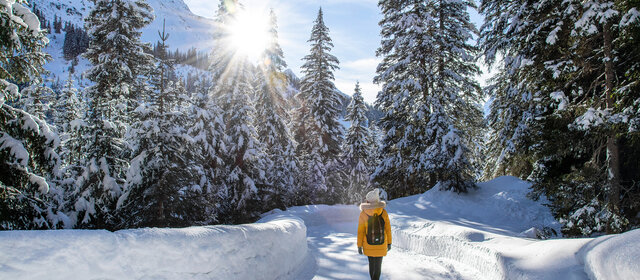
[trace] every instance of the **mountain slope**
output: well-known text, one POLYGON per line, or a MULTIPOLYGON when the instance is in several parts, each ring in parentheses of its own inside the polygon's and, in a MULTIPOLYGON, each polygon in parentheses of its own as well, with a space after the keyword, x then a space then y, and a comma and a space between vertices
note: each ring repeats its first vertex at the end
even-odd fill
MULTIPOLYGON (((142 41, 147 42, 154 43, 159 40, 157 32, 162 30, 163 20, 166 20, 166 32, 171 34, 168 43, 171 49, 180 49, 184 51, 192 47, 204 50, 211 48, 211 40, 214 29, 213 26, 213 20, 198 16, 192 13, 186 4, 181 0, 147 0, 147 2, 154 10, 155 18, 153 22, 142 30, 142 41)), ((79 26, 84 26, 84 19, 93 7, 93 2, 86 0, 30 0, 31 6, 41 11, 48 21, 53 22, 55 17, 59 17, 64 26, 66 22, 79 26)), ((49 35, 54 37, 55 33, 49 35)))

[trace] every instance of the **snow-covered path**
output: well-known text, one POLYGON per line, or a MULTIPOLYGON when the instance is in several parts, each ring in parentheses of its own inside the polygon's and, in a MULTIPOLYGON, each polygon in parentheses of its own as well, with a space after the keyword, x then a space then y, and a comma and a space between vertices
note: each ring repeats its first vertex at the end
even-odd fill
MULTIPOLYGON (((358 254, 356 244, 357 215, 352 214, 358 209, 352 206, 352 210, 346 207, 335 216, 323 215, 321 211, 315 214, 300 214, 307 225, 307 231, 309 250, 313 257, 299 275, 294 279, 369 279, 367 257, 358 254)), ((381 279, 483 279, 479 272, 469 266, 450 259, 434 257, 417 254, 394 247, 383 260, 381 279)))

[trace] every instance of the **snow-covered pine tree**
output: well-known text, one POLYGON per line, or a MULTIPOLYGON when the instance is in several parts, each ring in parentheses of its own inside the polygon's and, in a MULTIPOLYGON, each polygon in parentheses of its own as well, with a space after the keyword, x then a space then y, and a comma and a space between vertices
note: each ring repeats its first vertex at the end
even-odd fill
MULTIPOLYGON (((82 135, 86 132, 86 126, 83 118, 85 111, 81 104, 77 89, 75 88, 72 74, 70 71, 67 80, 59 95, 55 105, 54 119, 60 135, 60 139, 61 177, 57 180, 57 184, 64 193, 65 200, 73 202, 73 193, 76 187, 76 180, 84 170, 82 164, 85 160, 82 151, 83 139, 82 135)), ((73 213, 74 204, 68 202, 64 207, 66 213, 73 213)))
POLYGON ((392 197, 399 197, 417 193, 427 185, 426 179, 428 175, 418 176, 423 172, 410 168, 415 160, 408 158, 415 153, 410 142, 414 142, 415 135, 410 131, 416 124, 409 126, 414 108, 418 99, 416 92, 425 84, 433 83, 427 69, 418 63, 425 64, 432 61, 428 53, 432 52, 432 41, 425 41, 422 37, 422 31, 427 30, 428 26, 435 24, 421 5, 414 1, 410 3, 406 1, 379 1, 379 6, 384 16, 380 23, 382 36, 381 45, 377 52, 377 56, 384 56, 382 63, 378 67, 375 82, 383 85, 382 91, 378 93, 376 105, 384 114, 378 123, 384 135, 380 149, 381 161, 372 175, 375 182, 380 184, 392 197), (415 52, 414 59, 406 60, 404 56, 415 52), (411 4, 406 11, 402 14, 402 9, 405 4, 411 4), (397 68, 402 70, 397 73, 389 71, 397 68), (422 78, 422 81, 416 81, 413 77, 422 78))
POLYGON ((263 206, 267 210, 275 208, 282 208, 292 205, 299 165, 295 152, 295 143, 289 130, 288 123, 290 118, 288 111, 284 108, 286 103, 283 94, 286 89, 286 78, 283 71, 286 66, 283 52, 278 42, 277 25, 277 19, 275 13, 271 9, 270 14, 270 42, 263 54, 263 64, 259 65, 262 75, 258 75, 259 85, 256 103, 256 125, 259 141, 265 145, 266 153, 271 160, 272 165, 267 168, 267 179, 270 184, 268 188, 259 190, 262 197, 266 199, 263 206))
POLYGON ((525 178, 531 173, 533 151, 529 149, 540 135, 540 124, 536 118, 543 112, 534 101, 532 92, 526 89, 525 84, 514 82, 519 78, 508 75, 509 71, 501 67, 497 74, 489 80, 490 85, 484 89, 490 97, 490 111, 487 117, 487 122, 489 129, 484 150, 487 160, 483 168, 483 178, 487 180, 500 176, 509 175, 525 178))
POLYGON ((637 39, 623 35, 638 32, 638 8, 627 2, 616 3, 604 1, 576 2, 572 1, 554 1, 522 4, 505 1, 484 1, 481 7, 486 19, 481 44, 489 61, 498 53, 504 56, 503 65, 494 88, 500 101, 492 113, 497 129, 497 154, 517 154, 509 161, 503 161, 508 172, 531 173, 529 179, 533 180, 534 198, 544 193, 551 201, 552 212, 565 224, 563 232, 568 235, 590 235, 597 232, 618 232, 627 228, 627 221, 637 216, 637 203, 632 202, 640 193, 640 189, 629 183, 638 179, 637 172, 615 167, 624 161, 637 169, 637 156, 640 152, 638 145, 634 144, 630 120, 638 94, 630 89, 637 86, 637 79, 632 78, 633 65, 638 65, 638 59, 633 53, 637 39), (527 113, 520 121, 508 116, 524 115, 517 110, 527 113), (625 190, 625 194, 617 193, 616 189, 625 190), (513 101, 524 100, 518 104, 513 101))
POLYGON ((258 190, 269 184, 266 177, 266 168, 271 164, 265 152, 264 144, 259 141, 255 125, 255 109, 252 98, 257 96, 257 90, 254 86, 257 71, 244 54, 236 52, 229 41, 228 26, 233 20, 236 14, 242 8, 237 2, 221 1, 216 19, 220 33, 215 39, 216 50, 212 57, 212 62, 210 69, 213 74, 214 85, 209 92, 222 109, 225 128, 224 148, 221 152, 224 164, 229 173, 224 177, 226 189, 223 193, 228 197, 223 202, 228 205, 220 207, 219 222, 240 222, 249 220, 260 213, 258 190))
POLYGON ((333 82, 334 78, 333 71, 337 69, 339 61, 334 55, 330 54, 333 44, 329 34, 329 30, 324 23, 322 8, 320 10, 312 28, 310 39, 311 47, 310 53, 303 58, 305 62, 301 67, 301 71, 304 75, 301 84, 300 98, 309 112, 304 120, 307 130, 317 130, 318 139, 309 138, 311 144, 303 143, 302 148, 309 146, 312 150, 306 150, 305 154, 310 154, 314 149, 320 152, 321 158, 327 172, 324 176, 326 178, 327 188, 324 194, 318 193, 323 198, 324 202, 332 202, 339 197, 340 188, 344 188, 344 178, 339 157, 341 144, 345 128, 337 121, 341 106, 339 94, 333 82))
POLYGON ((269 184, 266 177, 266 168, 272 164, 266 155, 263 143, 259 142, 255 124, 255 107, 250 97, 256 95, 256 90, 252 85, 252 66, 243 60, 237 60, 229 66, 229 75, 218 81, 214 89, 214 96, 219 96, 218 102, 222 105, 222 109, 226 126, 225 131, 226 136, 225 143, 226 149, 223 157, 229 172, 226 179, 230 200, 227 202, 234 206, 230 213, 225 216, 236 222, 245 221, 259 214, 258 203, 261 199, 258 195, 258 190, 269 184))
POLYGON ((263 65, 262 66, 266 73, 266 74, 272 75, 268 77, 272 80, 272 83, 276 83, 276 81, 284 82, 284 74, 283 72, 287 66, 282 48, 280 47, 278 33, 278 29, 277 16, 272 8, 269 15, 269 26, 268 30, 269 36, 269 41, 267 46, 262 55, 263 59, 262 61, 263 65))
POLYGON ((49 57, 43 50, 48 41, 38 19, 26 5, 26 1, 19 0, 6 2, 0 6, 0 230, 23 229, 45 229, 71 226, 70 220, 61 211, 65 204, 63 193, 51 180, 59 175, 59 157, 57 152, 60 142, 53 128, 43 119, 21 109, 15 107, 21 96, 18 84, 30 86, 40 84, 44 65, 49 57))
POLYGON ((69 133, 72 131, 72 122, 82 117, 81 113, 81 107, 77 89, 75 88, 72 73, 69 73, 68 77, 59 99, 56 103, 58 110, 55 117, 59 130, 60 134, 69 133))
POLYGON ((193 94, 191 107, 189 111, 189 119, 192 121, 187 133, 192 137, 197 150, 194 154, 194 158, 195 164, 199 170, 200 179, 199 183, 207 194, 211 194, 208 197, 206 216, 211 219, 208 223, 218 222, 219 213, 227 213, 232 206, 226 202, 229 201, 228 192, 225 179, 228 173, 228 169, 222 157, 226 147, 224 143, 225 135, 225 126, 222 111, 217 102, 208 92, 209 87, 200 83, 197 83, 193 94))
MULTIPOLYGON (((562 221, 566 223, 563 231, 570 235, 590 235, 597 232, 616 233, 629 229, 629 220, 637 219, 637 202, 632 201, 640 195, 640 189, 632 183, 640 178, 636 171, 623 170, 624 163, 637 167, 637 158, 640 148, 632 139, 638 136, 632 133, 629 121, 634 114, 634 104, 640 95, 629 87, 637 87, 638 80, 630 76, 634 68, 638 67, 640 61, 631 45, 638 44, 638 40, 633 38, 633 31, 637 32, 640 25, 640 5, 622 1, 618 3, 610 1, 590 1, 590 2, 564 4, 573 9, 573 14, 564 14, 562 20, 574 24, 568 28, 572 51, 566 53, 559 59, 545 62, 548 68, 560 72, 563 79, 556 79, 555 91, 550 94, 558 106, 554 110, 557 115, 568 115, 570 131, 587 136, 589 140, 582 148, 581 158, 585 163, 574 164, 582 167, 570 170, 557 168, 563 173, 584 175, 579 179, 563 180, 563 191, 556 192, 562 221), (576 202, 570 209, 562 207, 565 200, 576 202)), ((542 174, 540 187, 556 189, 549 181, 550 174, 542 174)), ((564 155, 563 162, 572 158, 564 155)), ((556 170, 550 173, 560 173, 556 170)))
POLYGON ((31 82, 33 83, 21 90, 21 97, 18 102, 23 110, 43 120, 47 120, 47 116, 52 110, 51 105, 54 98, 55 93, 52 89, 45 85, 41 78, 38 79, 31 82))
POLYGON ((210 55, 210 64, 208 69, 212 74, 214 83, 221 79, 226 73, 233 57, 234 51, 231 46, 229 25, 233 19, 233 15, 232 12, 239 8, 238 5, 237 0, 227 1, 229 0, 220 0, 216 14, 214 18, 214 23, 215 31, 212 39, 213 49, 210 55))
POLYGON ((151 62, 152 56, 146 53, 151 47, 140 42, 141 28, 150 23, 153 18, 151 7, 142 0, 95 0, 94 8, 86 19, 86 27, 89 31, 90 39, 89 49, 84 55, 93 65, 86 75, 94 84, 85 90, 90 103, 90 109, 87 117, 88 133, 87 137, 89 142, 83 152, 86 156, 85 169, 78 183, 76 209, 78 213, 78 226, 90 228, 111 228, 119 222, 114 215, 117 199, 121 194, 129 159, 125 152, 126 146, 124 135, 129 115, 137 106, 139 98, 146 94, 137 90, 141 89, 139 78, 151 62))
MULTIPOLYGON (((98 84, 88 88, 89 93, 100 90, 114 99, 119 99, 124 102, 115 108, 125 113, 131 113, 138 107, 138 101, 145 94, 136 90, 143 87, 144 77, 148 76, 149 68, 152 63, 151 45, 140 41, 141 29, 152 22, 154 17, 152 8, 143 0, 94 0, 94 8, 86 19, 86 28, 90 33, 90 47, 84 55, 94 66, 87 74, 88 78, 98 84), (104 78, 102 82, 95 81, 99 74, 112 78, 104 78)), ((116 117, 123 118, 126 122, 127 114, 122 114, 116 117)))
POLYGON ((186 94, 181 82, 173 83, 168 78, 175 75, 173 61, 168 58, 166 42, 169 36, 164 30, 159 34, 161 42, 159 47, 155 73, 152 78, 153 89, 145 104, 140 105, 136 111, 138 116, 130 132, 131 142, 135 142, 134 157, 129 168, 123 194, 118 200, 118 212, 122 218, 122 222, 118 227, 126 228, 135 227, 176 227, 192 225, 208 220, 205 216, 207 204, 206 195, 200 183, 200 169, 194 163, 195 146, 191 137, 186 137, 188 120, 185 109, 179 105, 180 96, 186 94))
POLYGON ((475 153, 482 144, 484 132, 482 107, 483 99, 482 91, 479 84, 475 78, 481 72, 476 64, 478 53, 478 48, 470 42, 473 36, 479 32, 470 20, 468 9, 477 9, 475 1, 460 1, 440 0, 435 2, 435 13, 439 25, 434 34, 438 53, 436 60, 437 68, 435 79, 436 83, 434 90, 447 115, 452 119, 447 135, 441 144, 433 147, 441 146, 441 151, 447 145, 448 155, 444 158, 443 167, 438 179, 441 189, 452 190, 456 192, 466 192, 467 189, 476 186, 473 182, 478 171, 474 168, 476 163, 475 153))
POLYGON ((441 188, 462 192, 473 186, 473 171, 469 159, 470 154, 467 144, 473 142, 473 131, 481 115, 478 103, 480 96, 479 85, 473 78, 479 71, 475 63, 476 49, 468 43, 475 29, 469 20, 467 9, 475 7, 471 1, 379 1, 384 17, 380 23, 381 27, 382 42, 377 54, 384 57, 374 81, 383 84, 383 90, 378 94, 377 104, 384 113, 380 123, 385 135, 381 149, 382 161, 374 173, 373 178, 387 188, 391 196, 401 196, 418 193, 438 183, 441 188))
POLYGON ((312 119, 310 107, 307 102, 298 94, 296 98, 300 106, 294 109, 292 115, 292 128, 294 139, 297 144, 296 149, 296 156, 299 160, 300 164, 300 170, 297 177, 297 181, 299 185, 295 192, 293 205, 305 205, 318 202, 320 194, 327 192, 326 179, 326 168, 323 162, 318 146, 315 144, 319 138, 318 131, 313 128, 313 123, 308 121, 312 119))
MULTIPOLYGON (((302 187, 296 192, 296 204, 300 205, 311 204, 316 204, 326 200, 328 189, 328 174, 327 167, 322 158, 322 153, 317 146, 313 146, 311 151, 308 152, 299 157, 301 164, 302 187)), ((315 130, 309 131, 311 137, 320 137, 315 130)), ((334 203, 338 202, 337 198, 333 202, 334 203)))
POLYGON ((348 130, 342 146, 343 160, 347 168, 348 180, 348 187, 343 195, 342 203, 356 203, 361 202, 369 187, 373 161, 371 157, 373 154, 371 142, 373 139, 368 127, 369 125, 366 116, 367 109, 363 99, 359 83, 359 81, 355 87, 354 93, 352 97, 352 100, 347 109, 347 113, 345 120, 350 121, 351 125, 348 130))
POLYGON ((562 21, 559 17, 563 6, 557 1, 548 1, 542 5, 530 3, 526 4, 497 0, 495 1, 482 1, 480 11, 485 17, 478 44, 481 48, 487 65, 497 66, 497 72, 491 80, 489 85, 485 90, 491 101, 488 123, 490 131, 486 152, 488 156, 484 177, 488 179, 503 175, 526 177, 530 174, 535 157, 534 143, 542 141, 543 123, 546 106, 539 101, 544 100, 548 102, 549 98, 544 96, 539 86, 543 77, 540 73, 545 71, 543 63, 535 63, 534 58, 541 55, 557 54, 559 48, 547 44, 547 37, 552 42, 557 41, 558 36, 566 36, 562 33, 557 33, 562 29, 562 21))
MULTIPOLYGON (((582 111, 573 121, 572 127, 603 139, 596 143, 606 151, 606 160, 598 161, 599 155, 594 155, 591 162, 601 167, 602 189, 596 191, 599 195, 592 199, 597 200, 600 207, 586 204, 567 220, 569 224, 575 224, 585 217, 575 218, 576 214, 586 209, 597 209, 595 224, 583 226, 583 233, 585 228, 591 228, 595 231, 610 233, 618 233, 627 229, 629 218, 636 218, 637 210, 624 216, 624 212, 633 209, 637 204, 628 200, 633 196, 623 193, 623 187, 633 189, 635 185, 627 182, 639 180, 640 176, 637 172, 622 174, 623 150, 636 151, 640 150, 640 146, 630 141, 634 135, 630 134, 629 119, 635 115, 633 107, 640 99, 640 93, 631 91, 630 87, 637 87, 638 79, 630 76, 631 70, 640 66, 640 59, 631 45, 638 44, 639 40, 633 38, 632 32, 640 29, 640 3, 628 1, 587 1, 577 11, 575 26, 570 35, 575 38, 574 48, 580 56, 573 58, 577 67, 570 74, 586 79, 581 91, 569 98, 553 95, 560 100, 568 100, 569 110, 582 111), (587 87, 587 81, 591 87, 587 87)), ((640 188, 635 187, 634 192, 639 195, 640 188)), ((557 63, 549 67, 558 67, 557 63)))
MULTIPOLYGON (((371 169, 370 175, 374 172, 376 168, 380 163, 380 148, 382 145, 383 133, 379 127, 375 123, 373 120, 369 119, 369 124, 368 128, 370 133, 370 140, 368 141, 370 154, 369 159, 371 160, 370 165, 371 169)), ((371 181, 371 175, 369 180, 371 181)))
POLYGON ((69 195, 74 190, 75 180, 82 171, 82 167, 80 163, 84 162, 84 157, 82 153, 82 136, 86 131, 86 126, 83 120, 84 113, 78 96, 78 92, 74 85, 74 80, 70 72, 67 81, 63 88, 59 99, 57 102, 57 111, 55 117, 61 141, 60 154, 62 161, 63 184, 69 195))

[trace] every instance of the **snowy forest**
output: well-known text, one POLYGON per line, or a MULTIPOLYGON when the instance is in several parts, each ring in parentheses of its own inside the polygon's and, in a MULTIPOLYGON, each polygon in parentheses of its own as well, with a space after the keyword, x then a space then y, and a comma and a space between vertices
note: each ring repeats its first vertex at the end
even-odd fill
POLYGON ((231 30, 243 2, 221 0, 215 12, 211 52, 196 47, 179 51, 166 43, 172 34, 158 29, 156 42, 142 42, 140 30, 154 20, 154 11, 145 0, 95 0, 82 25, 44 16, 36 5, 23 0, 0 0, 0 229, 118 229, 247 223, 257 220, 262 212, 300 205, 360 203, 368 190, 379 186, 393 199, 423 193, 433 188, 461 195, 478 187, 478 183, 508 174, 531 182, 530 199, 546 196, 553 215, 562 223, 562 234, 574 237, 623 232, 640 227, 640 2, 636 0, 594 1, 557 0, 518 2, 498 0, 466 1, 430 0, 379 0, 381 39, 376 55, 381 59, 374 82, 382 87, 373 107, 364 101, 359 83, 347 99, 333 84, 340 59, 332 54, 333 42, 321 8, 314 18, 300 79, 289 71, 278 38, 278 20, 272 10, 268 28, 268 43, 256 63, 231 44, 231 30), (45 50, 52 34, 64 35, 64 55, 68 76, 51 79, 44 67, 52 58, 45 50), (490 67, 492 77, 483 88, 478 82, 481 62, 490 67), (477 9, 484 18, 482 26, 472 24, 467 9, 477 9), (76 69, 80 59, 88 61, 89 68, 80 75, 76 69), (175 69, 189 65, 188 73, 175 69))

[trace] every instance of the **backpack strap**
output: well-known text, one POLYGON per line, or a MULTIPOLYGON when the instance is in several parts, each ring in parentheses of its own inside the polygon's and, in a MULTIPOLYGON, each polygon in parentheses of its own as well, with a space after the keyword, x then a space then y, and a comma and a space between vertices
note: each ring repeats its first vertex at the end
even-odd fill
MULTIPOLYGON (((380 216, 387 211, 383 208, 382 213, 381 211, 380 216)), ((367 217, 371 217, 373 216, 369 216, 366 212, 363 211, 363 212, 367 217)))

